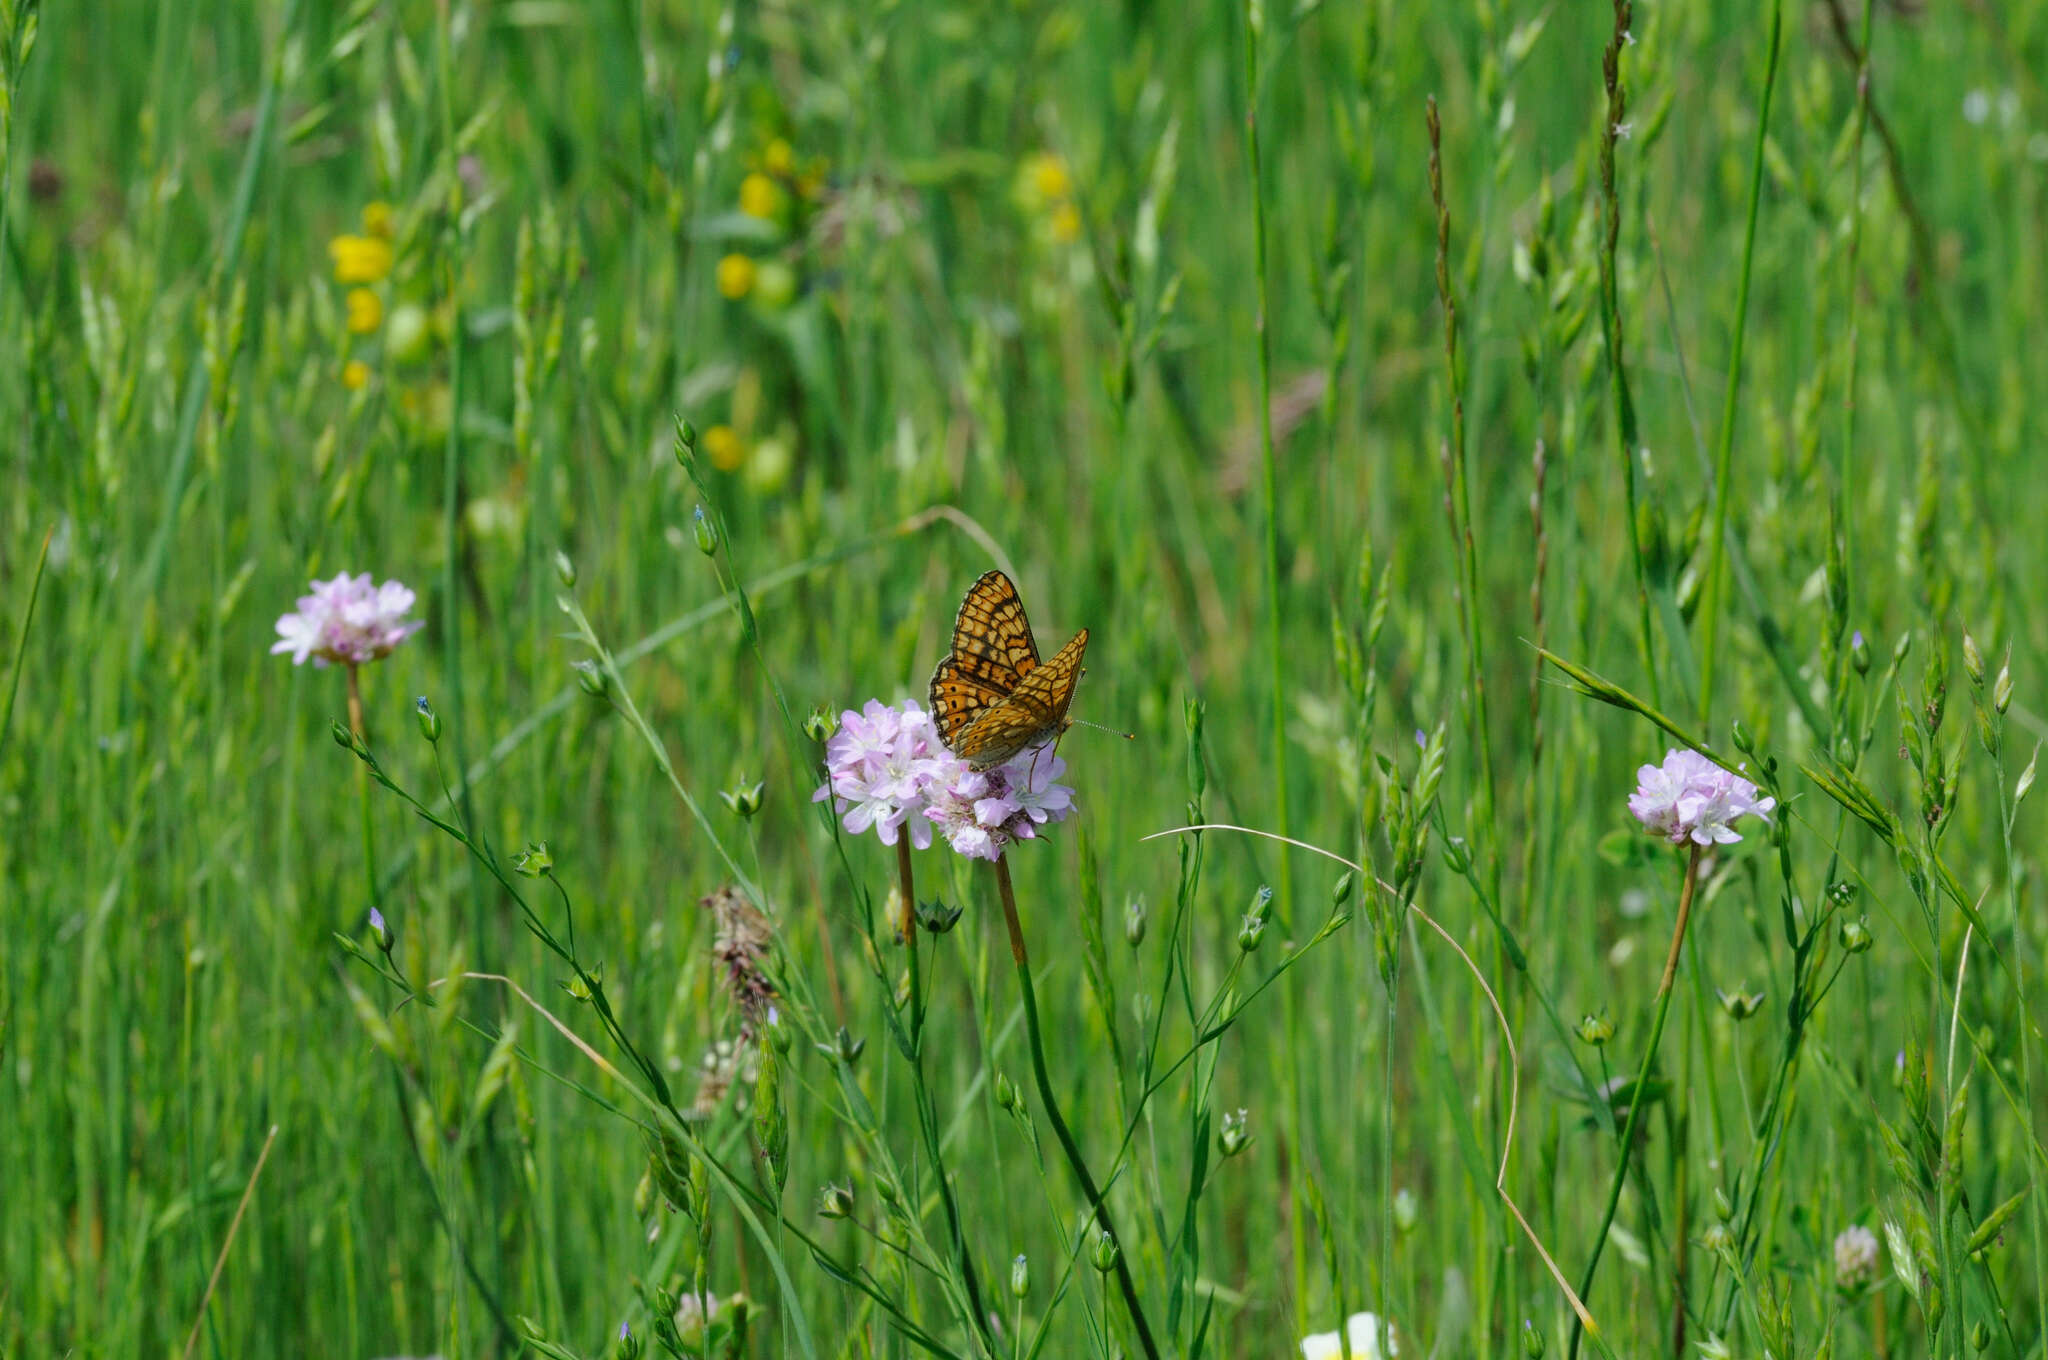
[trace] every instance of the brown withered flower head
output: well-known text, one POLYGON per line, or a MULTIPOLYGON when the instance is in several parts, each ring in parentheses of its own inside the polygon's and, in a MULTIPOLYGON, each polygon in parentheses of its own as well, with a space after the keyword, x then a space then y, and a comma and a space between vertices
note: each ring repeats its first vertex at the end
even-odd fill
POLYGON ((762 967, 772 935, 772 923, 729 883, 700 899, 700 907, 712 913, 714 921, 713 953, 720 969, 722 984, 742 1016, 741 1039, 751 1040, 765 1019, 777 993, 762 967))

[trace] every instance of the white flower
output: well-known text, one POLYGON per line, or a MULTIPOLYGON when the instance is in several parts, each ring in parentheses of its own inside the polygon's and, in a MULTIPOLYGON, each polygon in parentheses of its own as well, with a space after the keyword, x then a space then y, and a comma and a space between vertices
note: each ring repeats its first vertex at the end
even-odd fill
POLYGON ((1380 1320, 1371 1311, 1351 1314, 1344 1335, 1334 1332, 1315 1334, 1303 1339, 1301 1346, 1303 1360, 1346 1360, 1345 1351, 1348 1340, 1349 1360, 1385 1360, 1400 1353, 1394 1332, 1389 1324, 1387 1349, 1382 1351, 1380 1343, 1380 1320))
POLYGON ((1853 1290, 1875 1279, 1878 1272, 1880 1247, 1875 1233, 1862 1225, 1851 1225, 1840 1232, 1833 1241, 1833 1253, 1837 1283, 1842 1289, 1853 1290))

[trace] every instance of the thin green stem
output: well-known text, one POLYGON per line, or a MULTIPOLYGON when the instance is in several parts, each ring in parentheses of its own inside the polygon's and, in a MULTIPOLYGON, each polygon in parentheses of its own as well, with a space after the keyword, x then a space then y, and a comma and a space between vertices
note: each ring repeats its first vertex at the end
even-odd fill
MULTIPOLYGON (((1276 458, 1272 422, 1270 314, 1266 274, 1267 226, 1258 115, 1260 95, 1259 55, 1264 16, 1258 0, 1247 0, 1245 59, 1246 126, 1253 215, 1259 427, 1260 431, 1264 566, 1267 586, 1266 635, 1272 689, 1270 730, 1274 819, 1280 836, 1290 836, 1287 794, 1286 680, 1282 635, 1276 458)), ((1307 1242, 1304 1218, 1304 1160, 1298 1147, 1289 1161, 1290 1202, 1289 1229, 1297 1329, 1307 1330, 1307 1242)), ((1302 1129, 1300 1053, 1297 1018, 1290 991, 1285 1019, 1288 1037, 1283 1072, 1286 1099, 1297 1129, 1302 1129)), ((1279 848, 1276 885, 1283 919, 1292 920, 1291 862, 1286 847, 1279 848)))
POLYGON ((1121 1237, 1112 1222, 1107 1204, 1059 1108, 1053 1092, 1045 1060, 1040 1020, 1026 947, 1006 857, 994 860, 994 869, 1020 988, 1035 1082, 1055 1135, 1096 1221, 1116 1248, 1114 1272, 1143 1355, 1149 1360, 1160 1360, 1160 1354, 1139 1299, 1121 1237))
POLYGON ((0 757, 4 757, 26 652, 27 643, 45 570, 54 529, 45 532, 18 631, 15 652, 10 671, 4 703, 0 708, 0 757))
POLYGON ((1727 519, 1730 500, 1730 473, 1749 296, 1769 120, 1780 48, 1782 0, 1773 0, 1766 67, 1753 149, 1743 251, 1739 271, 1733 331, 1715 463, 1712 522, 1701 649, 1702 659, 1699 711, 1703 724, 1711 717, 1721 610, 1725 588, 1727 519))
POLYGON ((919 955, 913 867, 909 834, 900 831, 895 849, 901 910, 894 924, 906 952, 910 990, 908 1029, 911 1071, 919 1107, 919 1122, 946 1218, 949 1244, 965 1290, 976 1339, 992 1355, 995 1345, 987 1330, 988 1312, 982 1300, 977 1273, 966 1244, 959 1207, 943 1159, 943 1141, 938 1131, 936 1109, 924 1075, 922 1042, 924 1009, 923 987, 919 955))
MULTIPOLYGON (((1581 1301, 1588 1298, 1628 1174, 1635 1137, 1646 1102, 1645 1092, 1667 1019, 1675 975, 1694 900, 1702 854, 1699 846, 1693 846, 1689 854, 1670 948, 1657 994, 1652 1030, 1629 1095, 1629 1112, 1622 1131, 1616 1170, 1610 1186, 1593 1249, 1577 1289, 1581 1301)), ((1582 1326, 1575 1317, 1568 1353, 1575 1360, 1582 1340, 1582 1326)))

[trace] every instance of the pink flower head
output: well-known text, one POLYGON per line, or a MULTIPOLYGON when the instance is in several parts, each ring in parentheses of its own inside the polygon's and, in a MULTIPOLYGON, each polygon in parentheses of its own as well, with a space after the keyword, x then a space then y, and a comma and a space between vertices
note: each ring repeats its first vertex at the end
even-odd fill
POLYGON ((359 665, 388 655, 397 645, 424 626, 422 621, 407 618, 416 600, 414 592, 395 579, 376 586, 368 573, 353 577, 343 573, 328 581, 313 580, 311 594, 298 598, 296 611, 281 616, 275 624, 279 639, 270 649, 272 654, 291 653, 295 666, 311 659, 317 668, 332 664, 359 665))
POLYGON ((1629 810, 1649 830, 1676 844, 1732 844, 1742 839, 1729 825, 1742 816, 1754 814, 1767 820, 1776 803, 1774 797, 1758 797, 1757 786, 1690 749, 1672 749, 1660 766, 1643 765, 1638 771, 1638 787, 1629 800, 1629 810))
POLYGON ((1055 781, 1066 771, 1066 762, 1042 747, 1023 751, 1000 766, 979 773, 968 768, 966 762, 952 756, 946 779, 931 794, 925 816, 938 826, 956 852, 974 858, 996 860, 1011 842, 1036 838, 1040 826, 1065 820, 1074 813, 1073 789, 1055 781))
POLYGON ((896 709, 870 699, 859 712, 847 710, 826 746, 827 782, 814 793, 813 802, 833 799, 845 830, 857 835, 873 829, 884 844, 893 845, 906 830, 915 848, 929 848, 936 828, 958 854, 994 861, 1012 841, 1035 838, 1039 826, 1064 820, 1073 812, 1073 789, 1056 782, 1066 764, 1043 747, 1022 752, 998 768, 978 772, 945 748, 928 714, 913 700, 896 709))
POLYGON ((870 699, 861 711, 846 710, 826 747, 827 782, 814 793, 813 802, 834 798, 845 829, 856 836, 873 828, 884 845, 893 845, 907 822, 913 846, 927 849, 932 841, 932 826, 923 816, 927 791, 937 778, 940 759, 950 761, 926 712, 913 700, 896 709, 870 699))

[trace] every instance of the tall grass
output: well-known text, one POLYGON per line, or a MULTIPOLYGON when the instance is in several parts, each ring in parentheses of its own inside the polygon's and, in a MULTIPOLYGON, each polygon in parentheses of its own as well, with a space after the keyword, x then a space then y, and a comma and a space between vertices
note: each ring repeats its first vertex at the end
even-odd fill
POLYGON ((9 698, 0 713, 1 1354, 1285 1356, 1364 1311, 1403 1355, 2034 1355, 2048 1330, 2034 993, 2044 951, 2031 817, 2043 658, 2041 417, 2048 14, 2039 6, 1153 6, 374 0, 60 6, 0 1, 0 414, 14 494, 0 503, 9 698), (890 849, 813 800, 835 714, 922 697, 963 588, 991 565, 1014 577, 1042 643, 1092 629, 1075 711, 1140 739, 1074 728, 1058 746, 1081 811, 987 867, 947 848, 890 849), (306 581, 349 570, 410 583, 426 630, 358 670, 295 668, 267 648, 306 581), (1674 850, 1628 817, 1635 770, 1682 746, 1738 768, 1778 804, 1734 845, 1674 850))

